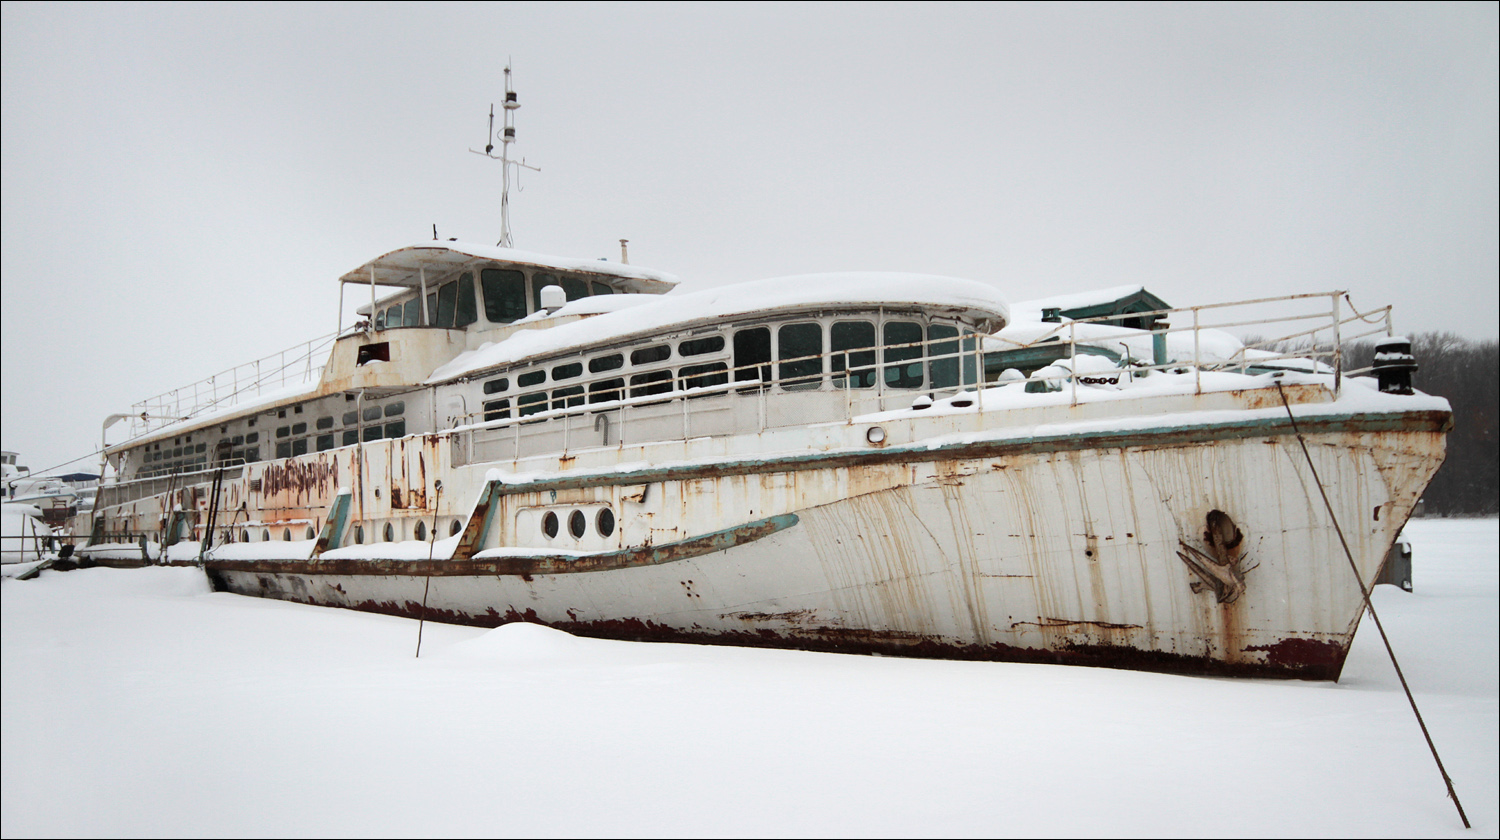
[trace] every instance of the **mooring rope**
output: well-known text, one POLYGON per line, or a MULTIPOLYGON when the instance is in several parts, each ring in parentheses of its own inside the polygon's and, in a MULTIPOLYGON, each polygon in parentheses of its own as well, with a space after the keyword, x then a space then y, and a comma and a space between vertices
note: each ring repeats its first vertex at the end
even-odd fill
POLYGON ((425 613, 431 577, 431 569, 438 530, 439 508, 442 486, 441 480, 436 480, 435 485, 434 512, 434 521, 429 537, 429 564, 424 585, 424 594, 419 615, 419 630, 416 649, 415 658, 419 658, 422 638, 422 633, 425 622, 425 613))
POLYGON ((1449 798, 1453 801, 1465 828, 1472 828, 1423 719, 1385 631, 1371 600, 1370 591, 1362 578, 1314 464, 1281 383, 1277 381, 1276 385, 1298 441, 1350 565, 1351 569, 1360 588, 1364 605, 1374 621, 1404 692, 1446 786, 1449 798))

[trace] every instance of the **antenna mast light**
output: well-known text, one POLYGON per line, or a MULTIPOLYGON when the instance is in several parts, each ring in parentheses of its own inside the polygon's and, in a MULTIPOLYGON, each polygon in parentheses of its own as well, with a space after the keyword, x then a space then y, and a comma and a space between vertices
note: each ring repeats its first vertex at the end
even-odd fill
POLYGON ((519 167, 540 172, 540 168, 526 164, 524 157, 519 161, 509 158, 509 145, 515 142, 514 111, 520 107, 516 93, 511 86, 511 68, 508 64, 504 69, 505 81, 505 99, 503 103, 502 129, 497 136, 494 127, 494 107, 492 103, 489 118, 489 135, 483 152, 473 149, 469 151, 502 162, 502 172, 501 221, 502 225, 501 237, 497 245, 508 248, 513 247, 508 205, 508 197, 512 165, 517 167, 516 178, 519 189, 519 167), (495 138, 501 142, 501 154, 497 156, 493 154, 495 138))

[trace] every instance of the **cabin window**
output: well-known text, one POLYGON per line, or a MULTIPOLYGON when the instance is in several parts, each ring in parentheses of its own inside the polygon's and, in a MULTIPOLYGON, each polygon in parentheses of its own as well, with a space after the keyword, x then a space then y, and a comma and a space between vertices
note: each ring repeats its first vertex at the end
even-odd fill
POLYGON ((326 434, 324 435, 319 435, 316 440, 316 449, 320 452, 334 448, 335 444, 335 436, 332 434, 326 434))
POLYGON ((438 289, 437 312, 437 326, 445 328, 453 328, 454 322, 458 284, 454 281, 443 285, 438 289))
POLYGON ((670 357, 671 353, 670 345, 657 345, 636 350, 632 352, 630 358, 632 365, 642 365, 664 360, 670 357))
POLYGON ((541 300, 541 290, 547 286, 552 285, 560 285, 555 275, 548 273, 538 272, 533 274, 531 279, 532 285, 533 307, 533 311, 538 312, 543 311, 541 300))
POLYGON ((197 453, 201 453, 205 452, 206 448, 206 443, 201 443, 196 445, 195 452, 197 453))
POLYGON ((284 528, 283 535, 283 541, 291 541, 291 533, 289 528, 284 528))
POLYGON ((291 428, 292 435, 301 435, 306 433, 307 429, 307 425, 306 422, 294 424, 291 428))
POLYGON ((427 313, 429 326, 438 326, 438 291, 435 289, 426 296, 427 313))
POLYGON ((541 525, 543 532, 547 538, 551 539, 557 536, 559 529, 558 518, 555 512, 549 511, 543 517, 541 525))
POLYGON ((725 341, 722 335, 714 335, 701 338, 688 340, 680 342, 678 346, 678 353, 682 356, 700 355, 724 350, 725 341))
POLYGON ((565 291, 566 297, 568 301, 573 301, 588 296, 589 292, 587 283, 581 279, 565 277, 561 279, 561 284, 565 291))
MULTIPOLYGON (((322 417, 317 419, 315 425, 318 430, 330 429, 334 424, 334 418, 330 417, 322 417)), ((237 439, 235 443, 239 443, 237 439)))
POLYGON ((518 387, 527 387, 545 382, 546 376, 546 371, 532 371, 519 376, 517 381, 518 387))
POLYGON ((458 283, 457 302, 455 327, 462 328, 476 321, 478 317, 476 303, 473 277, 472 273, 464 273, 458 283))
POLYGON ((904 389, 917 389, 923 386, 922 344, 923 332, 921 324, 905 321, 891 321, 884 324, 884 381, 888 387, 904 389))
POLYGON ((622 399, 624 386, 624 380, 620 377, 591 383, 589 387, 589 403, 611 402, 622 399))
POLYGON ((685 389, 704 388, 727 384, 729 380, 727 363, 722 362, 708 364, 684 366, 679 372, 685 389))
POLYGON ((548 409, 548 393, 544 391, 521 395, 517 401, 518 415, 523 417, 539 413, 548 409))
POLYGON ((409 327, 421 326, 421 302, 420 298, 413 298, 405 303, 403 309, 402 326, 409 327))
POLYGON ((833 381, 838 388, 873 388, 875 383, 875 329, 872 323, 864 321, 842 321, 833 323, 830 331, 831 367, 834 374, 833 381))
POLYGON ((664 369, 635 375, 630 378, 630 396, 634 398, 668 393, 672 391, 673 372, 669 369, 664 369))
POLYGON ((510 399, 502 399, 500 400, 490 401, 483 403, 484 415, 484 420, 489 421, 507 419, 511 417, 510 405, 510 399))
POLYGON ((281 427, 278 427, 275 432, 275 437, 279 439, 287 437, 290 435, 290 426, 285 426, 281 427))
POLYGON ((374 328, 377 330, 381 330, 385 329, 386 313, 383 309, 375 314, 374 321, 374 328))
POLYGON ((362 438, 364 442, 378 441, 382 435, 382 427, 379 425, 368 426, 363 429, 362 438))
POLYGON ((363 544, 364 540, 364 531, 362 525, 355 525, 353 537, 356 544, 363 544))
POLYGON ((607 537, 613 534, 615 523, 615 517, 610 509, 604 508, 599 511, 596 517, 596 529, 602 536, 607 537))
POLYGON ((508 378, 500 378, 487 381, 483 384, 483 393, 487 395, 489 394, 500 393, 508 390, 509 382, 508 378))
POLYGON ((382 410, 380 406, 368 406, 363 409, 362 416, 364 421, 374 421, 380 419, 382 410))
POLYGON ((383 534, 385 542, 393 542, 395 539, 394 529, 392 523, 386 523, 384 527, 384 532, 383 534))
POLYGON ((586 532, 587 522, 584 513, 580 510, 575 509, 570 515, 569 520, 569 530, 572 536, 576 539, 581 539, 586 532))
POLYGON ((582 371, 582 363, 572 363, 558 366, 551 368, 551 377, 553 381, 557 381, 576 377, 581 375, 582 371))
POLYGON ((246 447, 244 458, 246 462, 256 462, 260 460, 258 446, 246 447))
POLYGON ((405 419, 385 424, 385 438, 397 438, 405 436, 405 419))
POLYGON ((359 442, 359 432, 355 429, 351 429, 343 432, 341 445, 346 446, 355 444, 359 442))
POLYGON ((421 541, 425 541, 427 537, 427 530, 424 522, 420 520, 416 523, 414 535, 416 540, 421 541))
POLYGON ((585 388, 581 385, 553 390, 552 409, 560 409, 584 405, 585 400, 585 388))
POLYGON ((484 297, 486 318, 493 323, 510 323, 527 316, 526 293, 526 283, 524 274, 516 270, 486 269, 481 272, 481 284, 484 297))
POLYGON ((244 442, 247 444, 254 444, 258 442, 258 432, 246 434, 244 442))
POLYGON ((386 405, 383 412, 386 417, 390 417, 400 415, 404 413, 404 401, 398 401, 386 405))
POLYGON ((612 294, 614 290, 609 286, 603 283, 597 282, 593 282, 591 285, 593 295, 603 295, 612 294))
POLYGON ((384 322, 386 326, 394 328, 402 325, 403 309, 402 305, 398 304, 389 308, 384 314, 384 322))
POLYGON ((450 525, 449 535, 453 536, 458 534, 460 530, 460 523, 458 519, 454 519, 450 525))
POLYGON ((823 369, 822 354, 823 350, 821 325, 817 323, 786 324, 778 329, 778 351, 780 360, 779 371, 783 389, 788 391, 815 389, 820 386, 823 369))
POLYGON ((960 383, 960 360, 957 355, 959 351, 958 329, 952 326, 935 324, 928 327, 929 351, 929 376, 932 388, 939 389, 957 387, 960 383))
POLYGON ((357 424, 359 420, 359 412, 356 411, 345 412, 342 418, 342 424, 348 426, 357 424))
POLYGON ((291 444, 289 441, 277 443, 275 449, 276 454, 275 457, 279 459, 291 457, 291 444))
POLYGON ((770 362, 771 358, 770 330, 766 326, 737 331, 733 337, 733 360, 735 381, 764 382, 771 380, 770 362))
POLYGON ((624 363, 622 354, 613 354, 613 355, 598 357, 590 360, 588 364, 590 373, 598 373, 621 368, 624 363))
POLYGON ((292 455, 295 456, 306 454, 308 450, 308 441, 305 437, 292 442, 292 455))

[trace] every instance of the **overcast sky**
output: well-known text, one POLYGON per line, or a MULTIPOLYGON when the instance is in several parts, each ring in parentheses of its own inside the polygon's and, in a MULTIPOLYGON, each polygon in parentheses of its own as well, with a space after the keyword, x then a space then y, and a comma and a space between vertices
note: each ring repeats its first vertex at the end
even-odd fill
POLYGON ((499 165, 477 156, 510 58, 520 99, 517 152, 534 165, 510 203, 516 247, 566 256, 618 258, 618 238, 629 238, 631 262, 678 274, 687 289, 788 274, 854 269, 941 273, 994 283, 1012 300, 1139 282, 1174 305, 1346 288, 1360 307, 1396 303, 1398 331, 1449 330, 1474 339, 1497 336, 1497 76, 1497 4, 1060 5, 566 5, 558 4, 174 6, 4 4, 3 9, 3 304, 0 308, 3 444, 36 470, 97 448, 101 421, 136 401, 335 329, 339 275, 386 251, 439 235, 492 244, 499 238, 499 165))

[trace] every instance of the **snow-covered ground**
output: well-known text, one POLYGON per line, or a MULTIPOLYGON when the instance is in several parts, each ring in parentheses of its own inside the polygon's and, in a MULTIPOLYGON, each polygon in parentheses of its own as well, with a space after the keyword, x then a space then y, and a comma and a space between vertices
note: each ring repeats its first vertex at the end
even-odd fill
POLYGON ((211 593, 201 573, 183 567, 53 573, 3 584, 3 769, 0 831, 4 836, 517 835, 745 835, 1496 836, 1500 586, 1497 520, 1417 520, 1406 529, 1415 550, 1414 594, 1379 586, 1375 601, 1475 830, 1464 833, 1368 618, 1339 684, 1196 678, 1069 667, 891 659, 737 648, 623 643, 577 638, 531 624, 489 630, 427 624, 419 660, 413 621, 211 593))

